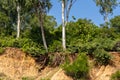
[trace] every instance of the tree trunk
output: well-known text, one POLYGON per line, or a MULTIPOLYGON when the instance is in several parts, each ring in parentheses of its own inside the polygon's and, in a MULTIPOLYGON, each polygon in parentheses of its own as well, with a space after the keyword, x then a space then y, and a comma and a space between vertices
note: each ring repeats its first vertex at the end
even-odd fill
POLYGON ((42 8, 40 4, 39 2, 40 11, 39 13, 38 6, 34 5, 35 6, 36 16, 36 17, 40 18, 38 19, 40 23, 40 27, 41 31, 43 44, 46 51, 47 53, 48 51, 48 49, 45 37, 44 29, 43 25, 44 23, 43 19, 44 21, 44 12, 42 12, 42 8))
POLYGON ((17 15, 18 13, 17 18, 17 38, 21 37, 20 36, 20 5, 18 5, 17 8, 17 15))
POLYGON ((108 23, 108 13, 106 13, 104 17, 105 24, 108 23))
POLYGON ((43 16, 41 12, 40 16, 40 20, 39 18, 40 23, 40 27, 42 35, 43 44, 45 48, 46 52, 48 52, 48 50, 45 37, 44 29, 43 25, 44 21, 43 23, 43 16))
POLYGON ((66 49, 66 42, 65 29, 65 2, 66 1, 62 0, 62 44, 64 52, 66 49))

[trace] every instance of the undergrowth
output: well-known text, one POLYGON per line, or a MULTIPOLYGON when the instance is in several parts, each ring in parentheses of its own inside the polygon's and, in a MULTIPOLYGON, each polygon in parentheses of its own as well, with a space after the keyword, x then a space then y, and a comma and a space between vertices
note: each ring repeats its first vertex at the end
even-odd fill
POLYGON ((111 60, 111 56, 108 52, 103 49, 96 49, 93 54, 96 62, 96 64, 105 65, 109 64, 110 60, 111 60))
POLYGON ((72 78, 76 80, 77 79, 83 79, 84 77, 84 79, 88 78, 88 73, 89 69, 88 65, 87 56, 85 54, 82 54, 78 55, 78 56, 75 60, 75 61, 71 63, 69 60, 66 60, 66 61, 63 65, 62 67, 64 71, 65 69, 65 73, 69 76, 74 77, 72 78))
POLYGON ((4 52, 3 51, 3 48, 9 47, 13 47, 22 49, 22 50, 30 55, 35 56, 42 54, 45 54, 45 50, 42 45, 39 44, 35 42, 30 39, 26 38, 20 38, 16 39, 11 37, 6 37, 2 39, 0 39, 0 53, 4 52))
POLYGON ((112 73, 111 80, 120 80, 120 71, 116 71, 113 75, 112 73))

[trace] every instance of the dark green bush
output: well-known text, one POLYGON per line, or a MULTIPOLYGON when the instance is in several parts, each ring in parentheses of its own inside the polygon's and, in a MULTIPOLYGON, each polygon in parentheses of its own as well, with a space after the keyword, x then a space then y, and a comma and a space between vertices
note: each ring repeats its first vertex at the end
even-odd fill
POLYGON ((112 50, 115 51, 120 52, 120 39, 119 38, 114 40, 114 45, 112 50))
POLYGON ((28 53, 33 56, 38 56, 36 55, 44 54, 45 53, 45 49, 44 49, 42 45, 41 47, 41 45, 36 43, 32 41, 27 41, 23 42, 25 44, 22 46, 22 50, 28 53))
POLYGON ((64 65, 63 66, 64 71, 65 69, 66 74, 72 77, 76 80, 77 79, 83 79, 84 77, 84 79, 88 78, 88 73, 89 69, 88 65, 87 56, 85 54, 82 54, 78 55, 78 56, 73 63, 70 63, 67 59, 64 65))
POLYGON ((96 49, 93 54, 95 59, 96 63, 101 65, 105 65, 109 64, 109 63, 111 59, 111 55, 103 49, 96 49))
POLYGON ((112 73, 111 80, 120 80, 120 71, 115 72, 113 75, 112 73))
POLYGON ((4 51, 4 48, 2 47, 0 47, 0 53, 1 55, 4 51))
POLYGON ((90 45, 96 49, 98 48, 102 48, 107 51, 111 51, 114 45, 114 40, 113 40, 110 38, 96 38, 89 44, 92 44, 90 45))
MULTIPOLYGON (((0 47, 13 47, 20 48, 27 53, 28 53, 33 56, 37 56, 38 55, 46 53, 45 52, 45 51, 42 45, 35 42, 28 38, 18 38, 18 39, 10 37, 5 37, 1 39, 0 40, 0 47)), ((1 49, 1 51, 2 51, 2 50, 1 49)))
POLYGON ((61 52, 62 50, 62 45, 61 41, 56 40, 50 45, 49 46, 49 52, 61 52))
POLYGON ((79 51, 79 47, 77 46, 73 46, 69 45, 71 46, 67 46, 67 52, 70 53, 78 53, 79 51))
POLYGON ((106 51, 112 51, 113 47, 115 43, 115 41, 110 38, 102 38, 98 37, 100 38, 93 38, 95 39, 84 43, 81 39, 72 39, 74 40, 70 42, 68 46, 67 44, 68 48, 67 47, 68 51, 72 53, 77 52, 86 52, 91 55, 92 55, 92 54, 97 48, 101 48, 105 50, 106 51))
POLYGON ((13 43, 15 39, 14 39, 10 37, 3 37, 0 39, 0 43, 1 45, 0 46, 3 47, 12 47, 13 43))

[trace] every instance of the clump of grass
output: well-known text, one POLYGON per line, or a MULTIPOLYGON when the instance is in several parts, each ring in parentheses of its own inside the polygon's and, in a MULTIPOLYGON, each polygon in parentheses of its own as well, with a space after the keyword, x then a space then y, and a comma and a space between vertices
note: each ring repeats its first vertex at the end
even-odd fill
POLYGON ((87 79, 88 77, 89 68, 88 63, 87 56, 85 54, 82 54, 78 55, 78 56, 72 64, 69 63, 69 61, 65 61, 67 62, 63 65, 63 68, 68 76, 70 76, 74 79, 76 80, 77 79, 87 79))
POLYGON ((0 53, 1 55, 4 51, 4 48, 2 47, 0 47, 0 53))
POLYGON ((118 71, 116 71, 113 75, 112 73, 111 80, 120 80, 120 70, 118 71))

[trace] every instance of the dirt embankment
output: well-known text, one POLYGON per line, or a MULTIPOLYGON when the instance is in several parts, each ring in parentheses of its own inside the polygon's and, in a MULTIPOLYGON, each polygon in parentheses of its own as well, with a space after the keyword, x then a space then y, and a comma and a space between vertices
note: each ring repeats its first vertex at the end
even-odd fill
POLYGON ((120 53, 114 52, 110 52, 110 53, 112 56, 112 60, 110 65, 105 66, 93 67, 90 71, 90 75, 92 79, 93 80, 110 80, 111 75, 117 71, 120 70, 120 53))
POLYGON ((71 78, 70 78, 64 74, 64 71, 58 67, 53 68, 49 67, 45 67, 43 70, 39 70, 43 67, 39 65, 41 64, 38 64, 38 59, 37 61, 33 58, 27 55, 24 52, 17 48, 6 48, 4 53, 0 55, 0 80, 2 79, 3 80, 22 80, 22 78, 28 78, 28 80, 40 80, 45 79, 45 80, 49 79, 54 80, 71 80, 71 78))
MULTIPOLYGON (((46 79, 55 80, 72 80, 72 78, 68 77, 61 68, 57 67, 53 68, 48 67, 44 67, 46 68, 40 71, 38 70, 42 67, 35 61, 35 59, 31 57, 26 55, 26 53, 25 53, 19 49, 13 48, 6 48, 5 52, 4 53, 0 55, 0 79, 7 80, 22 80, 22 78, 27 77, 28 77, 33 80, 41 80, 43 79, 48 80, 46 79)), ((113 55, 113 57, 111 63, 112 63, 111 65, 95 67, 93 66, 91 66, 90 73, 91 80, 110 80, 110 78, 111 74, 117 71, 118 70, 120 70, 120 55, 119 53, 111 52, 113 53, 109 53, 113 55)), ((93 62, 90 63, 90 64, 91 65, 93 62)))
POLYGON ((0 77, 5 77, 5 76, 10 79, 13 80, 19 80, 24 77, 34 77, 38 75, 38 68, 37 64, 36 64, 34 59, 28 56, 26 56, 26 54, 22 51, 20 49, 12 48, 6 48, 5 52, 1 55, 0 56, 0 75, 1 73, 0 77))

